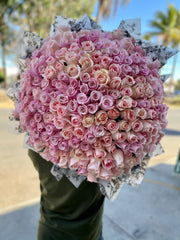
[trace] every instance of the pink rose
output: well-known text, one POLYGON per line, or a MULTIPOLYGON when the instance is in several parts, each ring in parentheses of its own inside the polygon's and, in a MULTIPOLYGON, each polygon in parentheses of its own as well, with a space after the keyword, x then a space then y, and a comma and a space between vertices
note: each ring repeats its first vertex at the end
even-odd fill
POLYGON ((70 120, 73 127, 75 127, 80 126, 82 122, 82 118, 78 115, 72 115, 71 118, 71 120, 70 120))
POLYGON ((118 109, 117 108, 113 108, 109 110, 108 111, 108 117, 112 119, 117 119, 119 117, 120 113, 118 109))
POLYGON ((112 89, 108 91, 108 95, 112 97, 114 100, 120 98, 121 96, 121 94, 119 90, 115 89, 112 89))
POLYGON ((63 62, 59 61, 60 62, 56 62, 55 67, 56 71, 59 72, 64 70, 64 66, 63 62))
POLYGON ((131 97, 127 96, 123 96, 121 99, 117 100, 116 105, 117 107, 120 111, 126 109, 127 108, 131 108, 132 106, 132 101, 133 101, 131 97))
POLYGON ((89 100, 89 99, 87 95, 83 93, 79 93, 77 96, 77 100, 78 104, 83 104, 81 105, 86 104, 89 100))
POLYGON ((97 125, 93 126, 93 133, 95 137, 99 137, 104 136, 105 132, 105 130, 104 126, 100 125, 97 125))
POLYGON ((82 56, 79 60, 80 65, 82 66, 82 70, 88 69, 89 68, 93 66, 93 62, 89 54, 86 54, 82 56))
POLYGON ((67 48, 63 47, 64 48, 61 48, 57 50, 56 49, 55 56, 57 59, 62 58, 60 59, 65 59, 65 55, 67 51, 67 48))
POLYGON ((83 93, 87 95, 89 93, 89 89, 88 85, 83 83, 80 87, 80 89, 79 89, 81 93, 83 93))
POLYGON ((92 159, 94 156, 93 150, 91 149, 90 149, 86 151, 86 156, 88 159, 92 159))
POLYGON ((71 77, 70 82, 70 86, 74 88, 77 88, 79 84, 79 83, 76 79, 72 79, 71 77))
POLYGON ((93 133, 89 132, 88 131, 85 135, 85 140, 90 144, 92 144, 96 142, 96 138, 93 133))
POLYGON ((112 139, 119 143, 122 142, 124 142, 126 140, 126 136, 125 132, 121 132, 119 131, 112 134, 112 139))
POLYGON ((100 64, 102 68, 108 69, 109 66, 112 61, 112 59, 110 57, 106 56, 101 56, 100 59, 100 64))
POLYGON ((70 169, 76 170, 78 167, 79 160, 76 158, 70 157, 69 161, 69 165, 68 165, 70 169))
POLYGON ((84 127, 78 126, 80 127, 75 127, 73 133, 76 137, 82 140, 84 137, 85 131, 84 127))
POLYGON ((132 121, 131 127, 134 132, 138 132, 142 131, 143 127, 142 121, 136 120, 133 122, 132 121))
POLYGON ((49 80, 47 79, 43 79, 41 82, 41 87, 44 91, 49 85, 49 80))
POLYGON ((67 168, 68 166, 68 157, 65 157, 61 158, 61 156, 58 164, 59 167, 63 168, 67 168))
POLYGON ((59 150, 67 152, 69 149, 68 141, 66 140, 62 140, 62 141, 58 143, 58 146, 59 150))
POLYGON ((106 147, 107 147, 111 146, 112 142, 112 138, 111 135, 105 135, 101 137, 101 141, 103 146, 106 147))
POLYGON ((40 113, 36 113, 35 112, 34 117, 35 122, 39 123, 42 119, 42 115, 40 113))
POLYGON ((89 83, 90 79, 90 77, 89 73, 85 72, 81 72, 80 75, 80 80, 85 83, 89 83))
POLYGON ((147 118, 153 119, 156 118, 156 114, 157 114, 155 110, 151 109, 148 109, 147 114, 147 118))
POLYGON ((78 137, 73 136, 70 140, 69 138, 68 144, 69 142, 69 146, 73 148, 73 149, 78 148, 79 148, 80 143, 80 139, 76 138, 78 137))
POLYGON ((124 85, 131 86, 135 84, 135 81, 133 77, 128 75, 122 79, 122 84, 124 85))
POLYGON ((83 140, 80 144, 80 147, 83 152, 84 152, 88 151, 90 147, 89 143, 87 143, 87 142, 83 140))
POLYGON ((65 59, 67 63, 76 63, 77 61, 77 54, 76 53, 67 51, 65 55, 65 59))
POLYGON ((151 105, 149 100, 143 99, 142 100, 140 99, 137 100, 137 105, 138 107, 147 109, 150 108, 151 105))
POLYGON ((59 102, 56 100, 51 100, 49 105, 50 109, 52 112, 57 111, 57 110, 59 106, 59 102))
POLYGON ((77 89, 73 88, 75 87, 69 86, 66 92, 66 93, 70 99, 71 98, 72 98, 76 96, 77 94, 77 89))
POLYGON ((143 146, 142 145, 137 143, 134 143, 130 145, 129 150, 129 151, 134 153, 137 154, 141 153, 143 150, 143 146))
POLYGON ((87 105, 88 109, 88 112, 91 114, 93 114, 97 112, 98 108, 98 104, 94 103, 93 104, 89 104, 87 105))
POLYGON ((79 45, 77 44, 79 43, 73 42, 70 46, 69 51, 72 52, 78 53, 80 49, 79 45))
POLYGON ((146 132, 152 132, 154 127, 152 122, 147 120, 143 120, 141 121, 143 125, 143 131, 146 132))
POLYGON ((88 111, 87 106, 85 105, 79 105, 77 110, 78 112, 78 114, 82 115, 86 115, 88 111))
POLYGON ((117 132, 119 128, 119 124, 114 120, 110 119, 109 118, 106 124, 106 128, 112 133, 116 133, 117 132))
POLYGON ((69 75, 70 78, 77 78, 79 76, 80 72, 80 67, 78 65, 72 64, 70 64, 68 65, 66 70, 68 75, 69 75))
POLYGON ((55 63, 56 59, 53 57, 51 56, 50 55, 46 61, 47 65, 53 65, 55 63))
POLYGON ((107 95, 108 93, 108 86, 106 85, 100 85, 97 90, 101 92, 103 95, 107 95))
POLYGON ((57 76, 57 79, 60 81, 62 81, 68 84, 69 84, 70 79, 68 75, 67 74, 63 72, 59 72, 57 76))
POLYGON ((102 109, 106 111, 112 108, 113 108, 114 102, 113 98, 111 96, 107 95, 103 96, 102 96, 100 104, 101 108, 102 109))
POLYGON ((122 168, 124 165, 123 161, 124 163, 124 157, 123 152, 119 149, 112 154, 112 155, 115 161, 115 163, 118 168, 122 168))
POLYGON ((91 41, 85 41, 81 43, 82 47, 82 50, 88 52, 92 52, 93 51, 95 47, 93 42, 91 41))
POLYGON ((102 93, 98 91, 95 90, 91 92, 90 97, 91 102, 95 102, 99 101, 99 103, 102 97, 102 93))
POLYGON ((107 152, 110 153, 115 153, 113 152, 117 151, 117 148, 114 142, 111 146, 109 146, 105 147, 107 152))
POLYGON ((54 115, 50 112, 45 112, 43 116, 43 119, 45 123, 49 123, 53 121, 54 119, 54 115))
POLYGON ((77 148, 73 150, 73 154, 75 158, 82 159, 85 157, 85 152, 80 149, 81 148, 77 148))
POLYGON ((87 174, 87 180, 90 182, 97 182, 97 180, 96 175, 89 172, 87 174))
POLYGON ((80 167, 79 166, 77 173, 79 174, 77 175, 82 175, 87 176, 88 172, 86 168, 80 167))
POLYGON ((148 75, 150 71, 146 64, 141 64, 139 65, 140 73, 146 76, 148 75))
POLYGON ((107 153, 106 152, 104 149, 98 148, 99 149, 95 149, 94 155, 95 159, 99 160, 103 160, 106 156, 107 153))
POLYGON ((107 122, 108 118, 108 116, 106 112, 102 110, 101 110, 97 112, 96 111, 95 118, 95 122, 97 125, 102 124, 103 125, 107 122))
POLYGON ((100 59, 102 54, 101 51, 94 51, 92 54, 92 59, 95 64, 99 64, 100 63, 100 59))
POLYGON ((138 117, 142 119, 145 119, 147 116, 147 112, 144 108, 140 108, 136 107, 135 109, 134 107, 134 111, 136 115, 136 117, 138 117))
POLYGON ((49 80, 50 79, 51 80, 56 77, 56 70, 51 66, 47 66, 49 67, 46 67, 44 74, 45 78, 49 80))
POLYGON ((118 89, 118 91, 121 87, 122 80, 121 79, 121 78, 116 76, 116 77, 111 78, 109 85, 110 88, 113 89, 118 89))
POLYGON ((59 94, 57 98, 57 100, 58 100, 60 104, 67 104, 69 99, 68 100, 68 96, 64 94, 59 94))
POLYGON ((62 135, 64 138, 65 139, 71 139, 73 135, 73 127, 70 125, 65 126, 62 130, 62 135))
POLYGON ((75 112, 78 106, 77 102, 74 98, 74 100, 70 100, 67 105, 67 110, 70 112, 75 112))
POLYGON ((107 155, 102 161, 102 165, 104 169, 109 170, 113 168, 114 167, 115 167, 114 159, 113 158, 111 154, 107 154, 107 155))
POLYGON ((112 177, 112 173, 111 169, 105 169, 102 167, 100 167, 99 176, 101 179, 108 181, 110 181, 112 177))
POLYGON ((144 86, 145 96, 149 98, 150 98, 154 95, 154 91, 150 84, 149 83, 145 83, 144 86))
POLYGON ((134 110, 128 109, 127 109, 121 112, 121 114, 122 118, 127 121, 130 122, 134 121, 136 119, 136 115, 134 110))
POLYGON ((145 92, 144 85, 144 84, 140 82, 140 83, 135 84, 132 88, 133 94, 132 95, 134 99, 136 99, 144 97, 144 92, 145 94, 144 90, 145 92))
POLYGON ((146 139, 144 135, 138 132, 137 134, 136 132, 136 135, 138 139, 139 142, 144 145, 146 144, 146 139))
POLYGON ((126 133, 127 139, 128 142, 131 143, 135 143, 139 140, 138 139, 137 135, 136 135, 131 131, 126 133))
POLYGON ((131 38, 126 37, 126 38, 121 39, 120 42, 120 47, 121 47, 127 50, 127 51, 134 48, 134 46, 131 38))
POLYGON ((89 88, 92 90, 96 90, 98 87, 98 83, 96 79, 92 78, 91 78, 88 83, 89 88))
POLYGON ((52 124, 46 124, 45 126, 46 132, 49 136, 50 135, 53 133, 54 129, 54 125, 52 124))
POLYGON ((127 132, 131 129, 131 125, 128 121, 124 120, 119 120, 121 121, 118 121, 119 126, 119 130, 126 131, 127 132))
POLYGON ((94 175, 98 175, 99 171, 100 163, 100 161, 95 159, 91 159, 90 163, 89 163, 87 168, 88 172, 94 174, 94 175))
POLYGON ((108 72, 106 69, 103 69, 99 70, 94 73, 94 77, 97 81, 99 84, 104 84, 104 85, 108 84, 110 80, 108 72))
POLYGON ((132 88, 127 86, 125 86, 121 88, 120 94, 123 96, 132 96, 133 94, 132 88))
POLYGON ((88 114, 84 116, 82 122, 83 126, 86 128, 87 128, 91 127, 94 122, 94 116, 90 114, 88 114))
POLYGON ((118 64, 113 63, 113 65, 112 63, 109 67, 109 72, 110 78, 117 77, 115 76, 120 76, 120 74, 122 70, 121 71, 121 66, 118 64))

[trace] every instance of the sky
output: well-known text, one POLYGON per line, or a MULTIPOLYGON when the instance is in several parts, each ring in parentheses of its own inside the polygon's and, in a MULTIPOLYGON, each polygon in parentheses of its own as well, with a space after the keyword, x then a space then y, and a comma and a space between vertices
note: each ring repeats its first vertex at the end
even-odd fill
MULTIPOLYGON (((121 21, 122 20, 126 19, 139 18, 141 19, 141 27, 142 35, 151 30, 150 25, 150 21, 155 17, 155 13, 160 10, 161 11, 165 12, 167 11, 168 3, 170 3, 174 4, 176 8, 180 10, 180 0, 173 0, 169 1, 165 0, 130 0, 130 3, 125 7, 119 4, 116 14, 114 18, 113 14, 107 19, 100 19, 99 25, 100 24, 101 25, 103 29, 107 31, 111 31, 114 29, 118 28, 119 25, 121 21)), ((172 61, 173 59, 171 58, 163 69, 162 73, 165 74, 171 73, 172 61)), ((175 75, 175 79, 180 79, 180 54, 179 52, 175 75)), ((12 68, 13 71, 15 71, 16 66, 12 58, 8 57, 6 60, 8 68, 12 68)), ((98 4, 96 4, 94 10, 93 16, 96 16, 98 4)), ((2 67, 2 64, 0 59, 0 67, 2 67)))
MULTIPOLYGON (((166 12, 168 7, 168 4, 171 3, 179 10, 180 10, 180 0, 173 0, 169 1, 165 0, 130 0, 130 2, 125 8, 121 5, 118 6, 117 13, 115 17, 111 13, 111 17, 108 19, 100 19, 100 24, 103 28, 103 29, 107 31, 111 31, 114 29, 118 28, 119 24, 120 24, 121 20, 137 18, 141 18, 141 32, 143 36, 147 31, 152 31, 152 29, 150 26, 150 21, 154 19, 156 12, 159 11, 166 12)), ((167 64, 163 67, 162 74, 169 74, 171 73, 173 58, 172 58, 168 60, 167 64)), ((176 69, 174 78, 176 79, 180 79, 180 54, 179 52, 177 59, 176 69)), ((94 12, 94 16, 96 16, 97 10, 97 4, 96 4, 94 12)))

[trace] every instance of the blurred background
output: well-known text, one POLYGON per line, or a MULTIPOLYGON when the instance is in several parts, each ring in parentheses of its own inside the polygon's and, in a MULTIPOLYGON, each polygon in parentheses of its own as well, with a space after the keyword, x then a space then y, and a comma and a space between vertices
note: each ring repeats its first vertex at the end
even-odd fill
MULTIPOLYGON (((0 137, 0 228, 5 230, 0 231, 0 239, 13 240, 22 240, 35 239, 38 216, 37 214, 39 205, 39 186, 38 177, 27 154, 27 150, 23 148, 23 135, 16 136, 12 134, 12 128, 11 123, 8 119, 13 107, 13 103, 6 97, 6 89, 18 80, 19 74, 18 69, 16 64, 17 58, 21 56, 23 30, 32 31, 44 38, 48 36, 50 26, 56 15, 77 19, 81 17, 86 13, 100 24, 104 30, 111 31, 117 28, 123 19, 141 18, 141 30, 143 38, 178 50, 180 43, 180 0, 153 0, 149 1, 139 0, 45 0, 38 1, 34 0, 0 0, 0 137), (29 230, 31 237, 26 236, 29 230), (30 221, 23 221, 25 217, 30 221)), ((105 239, 120 240, 138 239, 147 240, 179 240, 180 236, 178 223, 180 216, 178 201, 180 194, 180 101, 180 53, 168 60, 166 65, 161 70, 161 74, 171 74, 164 86, 165 96, 165 100, 169 108, 167 118, 169 122, 162 143, 165 153, 151 159, 147 173, 143 182, 138 188, 124 186, 119 195, 117 200, 111 205, 107 202, 105 208, 104 226, 111 226, 111 231, 104 230, 105 239), (132 218, 132 212, 138 212, 137 218, 132 218), (128 198, 133 198, 133 201, 128 202, 128 198), (129 220, 124 221, 124 217, 129 220), (108 211, 111 207, 112 212, 108 211), (145 225, 142 224, 146 221, 145 225)))

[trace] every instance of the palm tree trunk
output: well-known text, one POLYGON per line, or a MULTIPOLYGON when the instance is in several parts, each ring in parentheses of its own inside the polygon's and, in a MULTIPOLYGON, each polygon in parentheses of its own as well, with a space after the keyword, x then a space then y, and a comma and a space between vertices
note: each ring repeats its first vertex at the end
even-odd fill
POLYGON ((6 67, 5 52, 5 48, 4 44, 1 44, 2 54, 2 64, 3 70, 4 80, 4 84, 5 90, 8 86, 7 79, 6 71, 6 67))

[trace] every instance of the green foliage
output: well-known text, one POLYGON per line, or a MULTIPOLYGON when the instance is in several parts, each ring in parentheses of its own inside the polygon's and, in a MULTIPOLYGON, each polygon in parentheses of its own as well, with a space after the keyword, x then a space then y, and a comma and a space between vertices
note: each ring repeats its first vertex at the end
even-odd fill
POLYGON ((180 90, 180 80, 178 80, 176 86, 175 85, 175 90, 180 90))
POLYGON ((34 32, 38 34, 42 37, 47 37, 49 32, 50 26, 54 19, 55 15, 60 15, 66 17, 77 19, 81 17, 86 13, 90 16, 92 15, 94 7, 96 0, 87 1, 81 0, 59 0, 61 1, 53 0, 44 0, 40 1, 34 0, 24 0, 20 2, 16 0, 18 4, 16 10, 12 15, 11 18, 14 23, 21 26, 22 29, 25 30, 34 32))
POLYGON ((174 5, 170 4, 169 3, 167 12, 158 11, 155 16, 155 20, 152 20, 150 23, 151 27, 156 30, 148 33, 146 33, 145 37, 149 37, 155 36, 159 37, 159 38, 165 46, 172 44, 172 47, 176 47, 177 48, 180 43, 180 11, 177 9, 176 9, 174 5))
POLYGON ((4 80, 4 76, 3 69, 0 69, 0 82, 1 84, 4 80))

